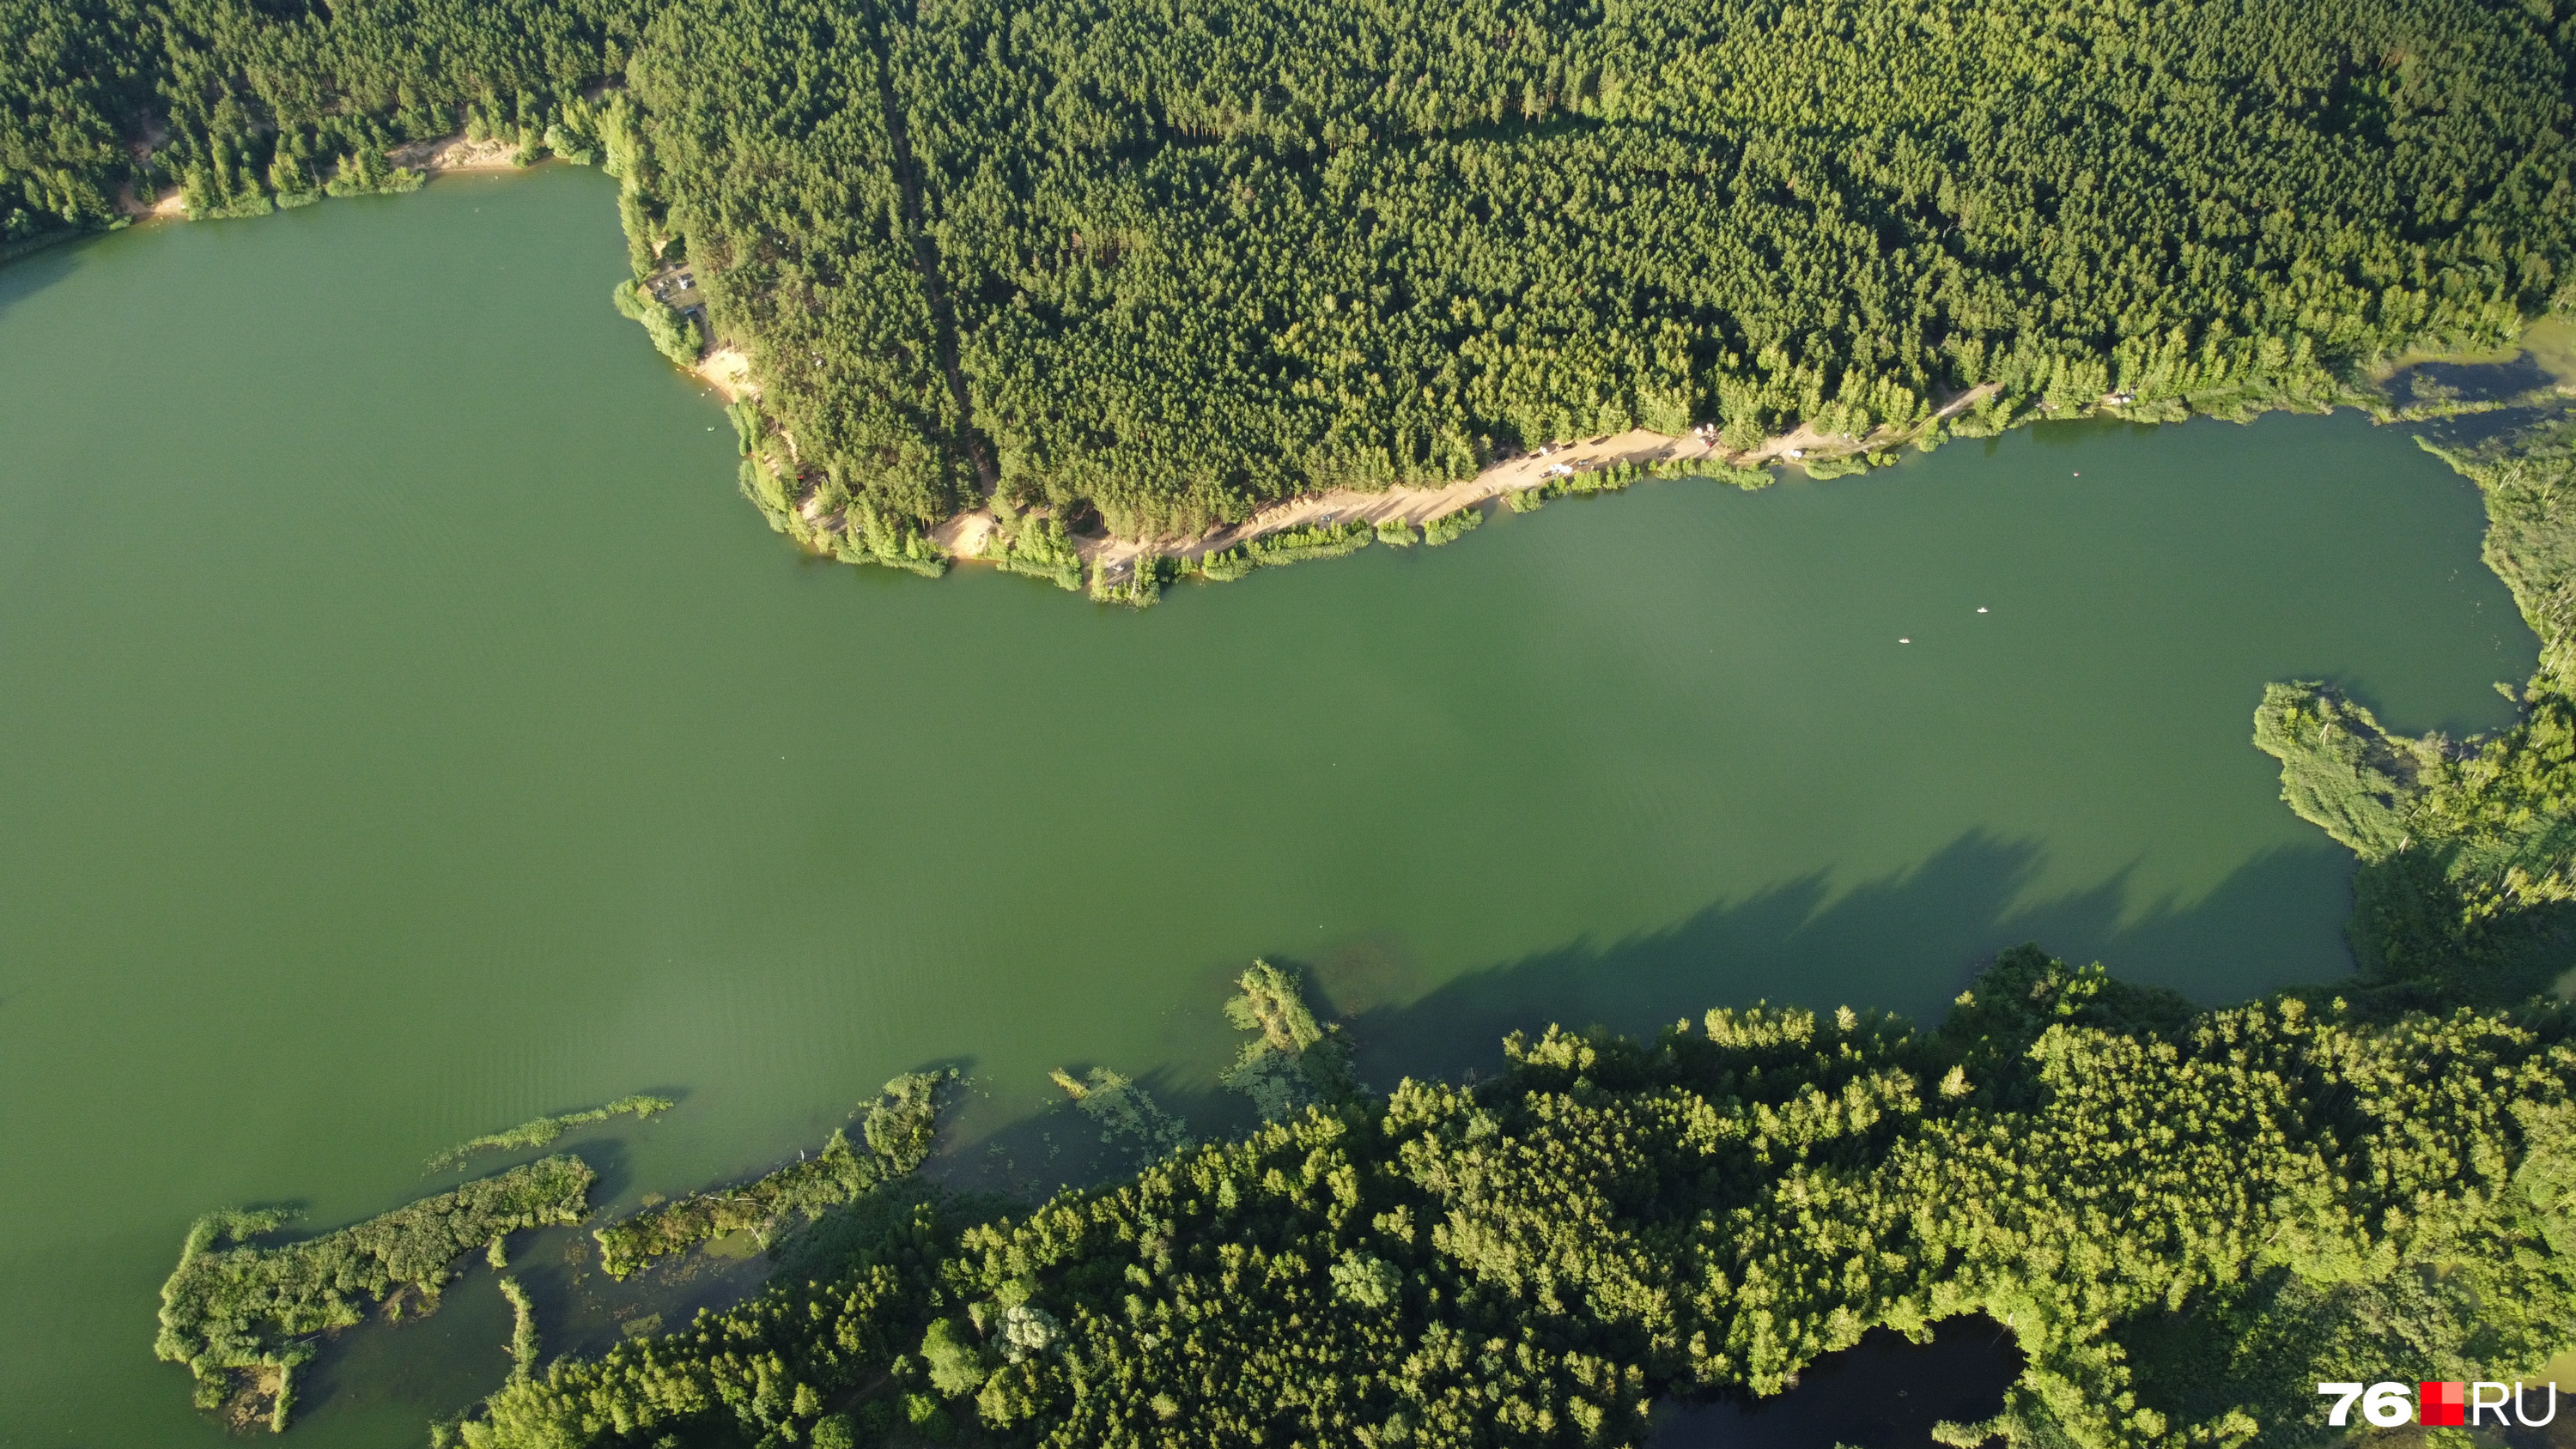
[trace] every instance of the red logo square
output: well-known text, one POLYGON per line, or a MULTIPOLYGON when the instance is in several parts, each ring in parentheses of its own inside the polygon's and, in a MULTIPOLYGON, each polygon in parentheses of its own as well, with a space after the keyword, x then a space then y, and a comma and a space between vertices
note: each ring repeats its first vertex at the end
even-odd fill
POLYGON ((2465 1425, 2466 1387, 2462 1381, 2419 1381, 2418 1424, 2428 1427, 2459 1427, 2465 1425))

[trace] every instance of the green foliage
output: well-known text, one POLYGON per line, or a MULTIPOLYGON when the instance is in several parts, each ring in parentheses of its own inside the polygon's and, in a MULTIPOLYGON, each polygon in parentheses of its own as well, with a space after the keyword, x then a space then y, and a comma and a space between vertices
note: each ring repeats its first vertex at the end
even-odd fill
POLYGON ((1454 541, 1480 525, 1483 520, 1482 510, 1473 504, 1426 521, 1423 532, 1425 543, 1431 546, 1441 546, 1454 541))
POLYGON ((2269 684, 2255 717, 2255 745, 2283 761, 2283 798, 2298 813, 2365 858, 2379 859, 2401 848, 2409 833, 2400 807, 2414 796, 2421 771, 2439 762, 2439 742, 2400 741, 2386 734, 2366 708, 2347 700, 2320 682, 2269 684))
POLYGON ((693 318, 653 297, 641 282, 628 281, 617 284, 612 295, 613 302, 620 314, 643 325, 654 346, 669 360, 682 367, 694 366, 703 347, 693 318))
POLYGON ((568 1130, 630 1114, 644 1120, 675 1105, 673 1100, 639 1093, 593 1108, 563 1115, 537 1118, 500 1133, 479 1136, 434 1156, 426 1166, 433 1172, 459 1165, 472 1154, 482 1151, 515 1151, 547 1145, 568 1130))
POLYGON ((1821 481, 1867 473, 1871 465, 1866 455, 1849 454, 1829 457, 1811 457, 1801 464, 1810 480, 1821 481))
MULTIPOLYGON (((1513 1446, 1636 1442, 1655 1398, 1727 1389, 1777 1393, 1802 1366, 1881 1325, 1918 1335, 1940 1318, 1980 1312, 2013 1326, 2030 1364, 1997 1422, 1945 1429, 1946 1441, 2153 1449, 2306 1437, 2318 1379, 2358 1354, 2397 1377, 2512 1377, 2576 1335, 2576 1023, 2560 1009, 2371 1018, 2290 998, 2207 1012, 2023 948, 1997 959, 1935 1033, 1855 1010, 1721 1009, 1645 1043, 1597 1032, 1510 1038, 1507 1074, 1474 1090, 1407 1081, 1385 1100, 1348 1093, 1227 1143, 1176 1151, 1127 1180, 1062 1194, 1020 1218, 967 1223, 927 1208, 882 1224, 833 1274, 787 1275, 743 1308, 505 1389, 465 1435, 479 1449, 568 1449, 718 1422, 788 1438, 832 1396, 865 1385, 861 1419, 932 1436, 951 1420, 933 1395, 909 1393, 897 1345, 916 1344, 934 1393, 964 1404, 999 1443, 1180 1446, 1284 1441, 1513 1446)), ((1257 965, 1228 1009, 1264 1053, 1305 1058, 1334 1046, 1285 973, 1257 965)))
POLYGON ((1379 543, 1394 547, 1410 547, 1422 542, 1422 533, 1400 517, 1378 523, 1375 528, 1375 537, 1379 543))
POLYGON ((325 194, 335 197, 375 194, 399 194, 416 190, 425 183, 425 175, 408 167, 393 167, 383 153, 371 146, 362 145, 339 160, 330 179, 324 185, 325 194))
POLYGON ((1120 604, 1136 609, 1150 608, 1159 602, 1162 590, 1183 575, 1184 570, 1179 559, 1148 549, 1134 555, 1123 575, 1112 565, 1093 570, 1091 597, 1098 602, 1120 604))
POLYGON ((894 1078, 866 1108, 862 1131, 864 1149, 854 1148, 843 1131, 836 1130, 818 1155, 797 1161, 742 1186, 686 1195, 595 1231, 604 1271, 621 1279, 664 1257, 729 1232, 751 1230, 766 1238, 792 1217, 813 1215, 863 1196, 891 1178, 914 1171, 928 1155, 936 1126, 937 1094, 949 1073, 916 1073, 894 1078))
POLYGON ((1146 1091, 1124 1076, 1106 1068, 1094 1067, 1079 1081, 1060 1068, 1050 1072, 1050 1079, 1073 1100, 1078 1109, 1101 1126, 1103 1142, 1123 1142, 1151 1159, 1188 1149, 1193 1143, 1184 1125, 1159 1106, 1146 1091))
POLYGON ((1005 571, 1045 579, 1069 591, 1081 591, 1083 584, 1083 563, 1075 543, 1060 520, 1047 516, 1020 517, 1004 514, 986 546, 984 556, 1005 571))
POLYGON ((1563 496, 1578 496, 1623 490, 1634 481, 1635 471, 1625 465, 1613 464, 1598 469, 1578 470, 1551 485, 1551 492, 1563 496))
POLYGON ((930 1396, 908 1393, 903 1399, 903 1415, 906 1426, 921 1439, 933 1444, 944 1444, 952 1441, 956 1434, 955 1423, 949 1412, 930 1396))
POLYGON ((845 562, 878 564, 932 577, 942 576, 949 566, 949 559, 916 524, 905 518, 879 513, 864 501, 847 505, 843 526, 833 544, 834 555, 845 562))
POLYGON ((514 1327, 509 1351, 513 1364, 511 1378, 513 1382, 525 1381, 534 1373, 542 1350, 533 1304, 528 1294, 515 1278, 504 1276, 498 1279, 500 1290, 513 1307, 514 1327))
POLYGON ((459 1256, 524 1229, 576 1222, 585 1215, 593 1172, 576 1158, 558 1156, 540 1160, 319 1237, 272 1248, 247 1241, 275 1231, 286 1219, 279 1212, 212 1213, 191 1227, 177 1267, 163 1286, 156 1357, 187 1365, 202 1385, 220 1385, 233 1370, 264 1366, 280 1370, 276 1417, 284 1419, 291 1369, 309 1356, 310 1346, 293 1340, 360 1322, 369 1306, 406 1287, 434 1300, 459 1256))
POLYGON ((1298 492, 1458 479, 1504 449, 1641 425, 1676 434, 1708 419, 1733 448, 1802 420, 1853 439, 1927 420, 1935 398, 1990 381, 2007 395, 1957 422, 1966 433, 2127 393, 2127 408, 2222 410, 2336 396, 2357 363, 2419 342, 2495 341, 2558 296, 2571 259, 2566 47, 2549 12, 2456 0, 2297 0, 2250 26, 2233 6, 1907 0, 1856 16, 1829 6, 1439 7, 1224 0, 1183 13, 1097 3, 889 8, 674 0, 638 55, 637 83, 670 217, 719 283, 719 327, 758 340, 766 399, 853 494, 926 523, 968 502, 977 477, 1066 509, 1088 502, 1122 535, 1195 534, 1298 492))
POLYGON ((2519 695, 2522 718, 2491 737, 2456 744, 2433 735, 2412 741, 2387 733, 2367 711, 2313 682, 2270 686, 2256 718, 2256 743, 2283 761, 2283 799, 2359 855, 2351 936, 2365 984, 2358 996, 2378 1009, 2399 1010, 2447 1002, 2505 1004, 2545 988, 2565 968, 2576 933, 2576 707, 2568 653, 2576 592, 2576 419, 2556 415, 2470 451, 2440 454, 2482 487, 2491 520, 2485 552, 2543 643, 2540 672, 2519 695))
POLYGON ((994 1364, 988 1363, 985 1351, 954 1318, 942 1318, 932 1321, 919 1348, 933 1388, 944 1396, 955 1398, 973 1394, 980 1389, 994 1364))
POLYGON ((646 7, 626 0, 510 0, 251 5, 234 0, 19 0, 0 8, 0 218, 12 231, 110 226, 120 190, 145 200, 176 180, 195 217, 251 216, 333 195, 416 188, 421 174, 387 166, 386 151, 402 142, 444 137, 468 113, 492 131, 534 137, 557 123, 584 124, 574 110, 584 88, 623 69, 646 7))
POLYGON ((1242 1046, 1235 1064, 1220 1077, 1225 1085, 1250 1097, 1265 1120, 1282 1121, 1317 1104, 1348 1100, 1359 1090, 1348 1074, 1348 1044, 1338 1028, 1319 1024, 1303 1000, 1301 984, 1295 973, 1257 959, 1238 979, 1238 993, 1225 1003, 1224 1012, 1231 1025, 1255 1035, 1242 1046))
POLYGON ((1329 1269, 1335 1300, 1365 1309, 1381 1309, 1395 1301, 1404 1281, 1402 1272, 1380 1258, 1357 1252, 1346 1252, 1329 1269))
POLYGON ((877 1194, 836 1215, 850 1218, 844 1249, 828 1264, 809 1261, 797 1275, 782 1274, 750 1300, 722 1312, 701 1311, 686 1329, 666 1337, 629 1339, 595 1360, 558 1359, 542 1376, 510 1383, 489 1399, 483 1416, 459 1426, 468 1449, 566 1449, 618 1440, 646 1445, 670 1429, 729 1422, 747 1443, 778 1427, 817 1417, 824 1403, 881 1381, 927 1317, 936 1255, 953 1234, 933 1207, 877 1194))
MULTIPOLYGON (((118 194, 179 186, 192 216, 229 216, 418 183, 387 151, 457 129, 600 164, 615 177, 635 275, 685 254, 708 294, 710 332, 748 343, 765 412, 797 447, 792 492, 828 488, 835 510, 804 539, 850 557, 932 571, 919 546, 884 547, 836 520, 850 507, 907 539, 1000 489, 1069 519, 1088 505, 1122 536, 1194 536, 1315 488, 1446 482, 1514 449, 1636 425, 1743 446, 1795 423, 1875 446, 1926 425, 1935 399, 1979 383, 1999 389, 1945 427, 1967 437, 2105 401, 2141 418, 2334 401, 2370 360, 2410 348, 2493 342, 2576 293, 2567 34, 2549 9, 2454 0, 2290 0, 2253 26, 2220 0, 2145 8, 2136 0, 1899 0, 1854 19, 1826 2, 1598 7, 1218 0, 1184 14, 1095 1, 896 7, 865 0, 528 0, 250 4, 234 0, 20 0, 0 10, 0 245, 115 220, 118 194)), ((695 354, 688 326, 626 297, 667 355, 695 354)), ((1888 461, 1884 452, 1816 459, 1818 474, 1888 461)), ((1263 562, 1250 552, 1211 561, 1211 578, 1263 562)))
POLYGON ((1374 527, 1362 519, 1338 524, 1321 524, 1285 529, 1259 536, 1202 557, 1198 564, 1202 575, 1213 580, 1229 581, 1243 577, 1260 567, 1286 565, 1310 560, 1343 556, 1367 546, 1376 536, 1374 527))

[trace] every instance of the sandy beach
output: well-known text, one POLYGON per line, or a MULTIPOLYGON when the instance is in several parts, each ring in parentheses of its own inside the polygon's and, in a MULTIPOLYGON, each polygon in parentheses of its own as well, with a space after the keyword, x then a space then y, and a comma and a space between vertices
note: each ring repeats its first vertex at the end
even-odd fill
MULTIPOLYGON (((1489 466, 1472 478, 1437 487, 1400 486, 1381 491, 1338 489, 1303 496, 1271 506, 1245 521, 1189 540, 1094 538, 1077 541, 1084 560, 1102 578, 1115 581, 1147 551, 1185 559, 1198 558, 1271 533, 1308 525, 1400 521, 1414 525, 1515 492, 1537 487, 1568 472, 1588 472, 1615 465, 1714 460, 1751 469, 1813 453, 1839 455, 1900 441, 1912 430, 1881 428, 1865 439, 1826 435, 1804 425, 1744 451, 1725 452, 1712 434, 1673 436, 1640 429, 1537 450, 1489 466)), ((945 523, 932 537, 948 548, 945 536, 981 541, 994 524, 990 514, 977 511, 945 523)), ((1933 421, 1948 419, 1992 395, 1994 387, 1987 384, 1956 397, 1933 415, 1933 421)))
POLYGON ((392 164, 432 175, 448 172, 487 171, 517 169, 518 142, 510 140, 488 139, 480 142, 470 141, 462 133, 448 137, 404 144, 388 153, 392 164))

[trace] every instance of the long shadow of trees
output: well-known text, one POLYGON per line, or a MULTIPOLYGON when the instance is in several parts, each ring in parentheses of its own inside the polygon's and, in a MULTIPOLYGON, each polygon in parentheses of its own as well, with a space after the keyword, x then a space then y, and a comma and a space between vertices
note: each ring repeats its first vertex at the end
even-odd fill
POLYGON ((1912 869, 1835 894, 1824 874, 1803 876, 1743 899, 1711 905, 1670 928, 1605 943, 1581 940, 1458 977, 1409 1002, 1370 999, 1392 983, 1370 979, 1365 952, 1301 965, 1357 1038, 1359 1074, 1381 1090, 1403 1076, 1451 1076, 1498 1067, 1503 1035, 1556 1023, 1645 1033, 1716 1006, 1767 1000, 1827 1009, 1839 1005, 1898 1010, 1932 1025, 1979 968, 1999 950, 2028 940, 2069 959, 2100 960, 2129 979, 2174 987, 2208 1004, 2241 999, 2318 973, 2321 958, 2348 972, 2350 955, 2337 946, 2320 955, 2318 932, 2335 933, 2347 908, 2350 856, 2330 844, 2274 851, 2250 860, 2198 901, 2134 903, 2127 869, 2087 889, 2031 904, 2024 900, 2043 863, 2040 846, 1970 832, 1912 869), (2331 920, 2283 908, 2284 901, 2317 901, 2321 880, 2341 881, 2331 920))
MULTIPOLYGON (((1396 943, 1362 940, 1312 959, 1272 958, 1303 969, 1320 1006, 1352 1033, 1360 1079, 1380 1091, 1406 1076, 1456 1079, 1499 1069, 1503 1036, 1556 1023, 1645 1034, 1714 1006, 1769 1002, 1898 1010, 1930 1025, 1997 951, 2029 940, 2071 960, 2100 960, 2131 980, 2174 987, 2209 1005, 2246 998, 2294 981, 2348 973, 2352 966, 2338 934, 2349 906, 2350 855, 2328 842, 2258 855, 2199 900, 2135 902, 2130 869, 2056 898, 2028 899, 2045 861, 2040 845, 1970 831, 1914 867, 1837 893, 1823 872, 1799 877, 1740 900, 1712 904, 1668 928, 1605 942, 1583 939, 1459 975, 1417 997, 1410 992, 1414 969, 1396 943)), ((1098 1126, 1066 1102, 948 1144, 933 1174, 949 1185, 1036 1199, 1062 1185, 1104 1181, 1142 1164, 1136 1143, 1102 1141, 1098 1126)), ((1138 1083, 1201 1137, 1232 1135, 1256 1121, 1245 1099, 1165 1070, 1146 1070, 1138 1083)), ((1213 1018, 1224 988, 1212 975, 1206 1009, 1213 1018)), ((1065 1062, 1077 1077, 1094 1062, 1065 1062)))

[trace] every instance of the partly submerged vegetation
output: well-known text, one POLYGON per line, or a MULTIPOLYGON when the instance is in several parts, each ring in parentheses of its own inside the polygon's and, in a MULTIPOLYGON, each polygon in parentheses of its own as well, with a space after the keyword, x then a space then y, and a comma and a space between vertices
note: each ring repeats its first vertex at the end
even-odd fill
POLYGON ((163 1286, 156 1356, 187 1365, 197 1381, 200 1405, 212 1408, 234 1393, 240 1371, 265 1372, 274 1405, 271 1426, 283 1429, 291 1402, 292 1371, 312 1357, 314 1334, 358 1324, 372 1306, 408 1290, 433 1307, 460 1256, 487 1246, 496 1253, 508 1234, 536 1227, 577 1222, 586 1215, 593 1172, 577 1158, 556 1155, 319 1237, 271 1247, 252 1241, 281 1228, 290 1216, 282 1211, 228 1211, 207 1215, 190 1228, 176 1269, 163 1286))
POLYGON ((2565 1220, 2576 1164, 2576 1020, 2549 1004, 2502 1013, 2391 1014, 2297 995, 2211 1012, 2022 950, 1999 959, 1934 1032, 1874 1013, 1720 1009, 1647 1041, 1557 1031, 1509 1042, 1510 1071, 1473 1089, 1407 1081, 1380 1098, 1306 1065, 1339 1061, 1286 974, 1256 967, 1231 1013, 1254 1034, 1243 1066, 1307 1083, 1320 1095, 1237 1141, 1177 1148, 1139 1174, 1010 1215, 917 1189, 876 1194, 840 1215, 838 1261, 805 1260, 743 1305, 502 1388, 460 1434, 474 1449, 944 1439, 970 1426, 991 1444, 1067 1445, 1635 1445, 1658 1396, 1782 1389, 1801 1366, 1883 1324, 1915 1335, 1950 1315, 1981 1312, 2012 1327, 2030 1362, 2001 1419, 1949 1431, 1956 1443, 2175 1445, 2307 1438, 2319 1377, 2515 1377, 2576 1336, 2576 1232, 2565 1220))
POLYGON ((765 1238, 781 1223, 856 1200, 888 1179, 913 1171, 928 1155, 935 1126, 937 1092, 945 1074, 915 1073, 889 1080, 877 1100, 865 1106, 861 1148, 854 1148, 843 1131, 836 1130, 819 1153, 782 1167, 747 1184, 690 1194, 596 1231, 604 1271, 620 1278, 648 1266, 655 1258, 677 1253, 722 1234, 749 1229, 765 1238))
POLYGON ((2283 760, 2284 799, 2359 855, 2351 938, 2363 978, 2359 991, 2406 1005, 2505 1004, 2547 988, 2576 958, 2576 674, 2571 674, 2576 602, 2576 415, 2555 404, 2522 427, 2442 456, 2481 487, 2490 520, 2485 552, 2543 645, 2539 670, 2515 693, 2522 715, 2514 726, 2482 739, 2405 738, 2386 731, 2368 710, 2322 682, 2275 684, 2256 716, 2256 744, 2283 760))
POLYGON ((474 1154, 486 1151, 517 1151, 548 1145, 567 1131, 630 1114, 643 1120, 676 1105, 671 1099, 638 1093, 594 1108, 556 1116, 539 1117, 503 1132, 478 1136, 430 1158, 427 1169, 434 1172, 457 1166, 474 1154))

